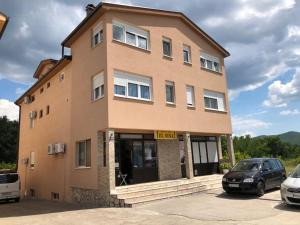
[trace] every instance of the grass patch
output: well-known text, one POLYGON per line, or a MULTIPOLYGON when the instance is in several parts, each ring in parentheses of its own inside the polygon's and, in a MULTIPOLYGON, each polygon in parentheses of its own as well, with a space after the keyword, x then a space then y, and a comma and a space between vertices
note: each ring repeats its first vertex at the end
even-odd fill
POLYGON ((8 169, 15 170, 16 168, 16 164, 14 163, 0 163, 0 169, 8 169))
POLYGON ((298 164, 300 164, 300 157, 296 157, 298 158, 291 159, 281 160, 283 163, 286 169, 287 173, 289 173, 293 171, 298 164))

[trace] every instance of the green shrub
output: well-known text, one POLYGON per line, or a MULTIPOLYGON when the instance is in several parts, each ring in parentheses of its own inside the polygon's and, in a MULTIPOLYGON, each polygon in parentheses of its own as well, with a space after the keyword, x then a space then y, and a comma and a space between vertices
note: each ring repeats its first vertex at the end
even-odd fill
POLYGON ((0 163, 0 169, 9 169, 13 170, 16 169, 16 164, 12 163, 0 163))
POLYGON ((224 163, 220 163, 220 170, 229 169, 233 168, 232 167, 231 164, 227 162, 222 162, 224 163))

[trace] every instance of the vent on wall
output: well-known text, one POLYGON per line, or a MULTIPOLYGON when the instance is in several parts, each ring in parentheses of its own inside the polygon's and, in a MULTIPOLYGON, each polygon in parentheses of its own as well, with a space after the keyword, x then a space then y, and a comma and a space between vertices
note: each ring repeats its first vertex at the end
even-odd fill
POLYGON ((59 200, 59 193, 53 192, 51 192, 51 199, 54 200, 59 200))

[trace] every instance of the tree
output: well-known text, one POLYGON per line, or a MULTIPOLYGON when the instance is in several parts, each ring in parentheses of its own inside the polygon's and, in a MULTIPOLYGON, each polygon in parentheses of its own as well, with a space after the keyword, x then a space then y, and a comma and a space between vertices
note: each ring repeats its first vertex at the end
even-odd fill
POLYGON ((4 117, 0 117, 0 164, 1 162, 8 163, 16 163, 17 159, 18 133, 18 128, 19 124, 18 121, 10 121, 5 115, 4 117))

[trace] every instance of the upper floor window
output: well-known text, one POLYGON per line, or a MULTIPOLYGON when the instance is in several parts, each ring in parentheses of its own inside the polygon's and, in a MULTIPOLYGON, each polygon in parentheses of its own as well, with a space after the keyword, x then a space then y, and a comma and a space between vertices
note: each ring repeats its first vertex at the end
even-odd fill
POLYGON ((104 97, 104 77, 103 72, 99 74, 94 76, 93 79, 93 85, 92 83, 93 87, 93 100, 96 100, 101 98, 104 97))
POLYGON ((192 107, 196 106, 195 105, 194 89, 194 87, 189 85, 187 85, 186 88, 186 94, 187 102, 187 106, 192 107))
POLYGON ((225 111, 225 95, 222 93, 205 90, 204 93, 205 108, 207 109, 221 111, 225 111))
POLYGON ((91 165, 91 141, 90 139, 88 140, 80 141, 76 143, 76 167, 90 167, 91 165))
POLYGON ((173 56, 172 55, 172 44, 171 39, 167 38, 163 38, 163 55, 169 57, 173 56))
POLYGON ((39 112, 39 118, 42 118, 43 116, 43 112, 42 108, 39 112))
POLYGON ((50 82, 47 83, 47 88, 51 87, 50 86, 50 82))
POLYGON ((48 115, 50 112, 50 108, 49 104, 46 108, 46 114, 48 115))
POLYGON ((92 47, 94 47, 99 44, 103 41, 103 27, 101 23, 97 25, 93 28, 92 33, 92 47))
POLYGON ((40 91, 40 93, 43 93, 44 92, 44 88, 41 88, 40 91))
POLYGON ((221 72, 221 69, 220 62, 219 58, 203 53, 201 53, 200 59, 201 67, 204 68, 215 71, 216 72, 221 72))
POLYGON ((119 41, 132 45, 136 47, 148 50, 149 48, 149 34, 148 32, 141 29, 124 24, 114 21, 113 24, 113 39, 119 41))
POLYGON ((191 63, 191 50, 190 46, 184 45, 183 46, 183 58, 185 63, 191 63))
POLYGON ((168 81, 166 81, 166 86, 165 84, 166 90, 166 102, 169 104, 175 104, 175 86, 174 82, 168 81))
POLYGON ((135 75, 119 72, 115 72, 114 77, 114 95, 116 96, 129 98, 136 99, 144 100, 148 101, 151 100, 151 92, 152 82, 151 78, 135 75))

